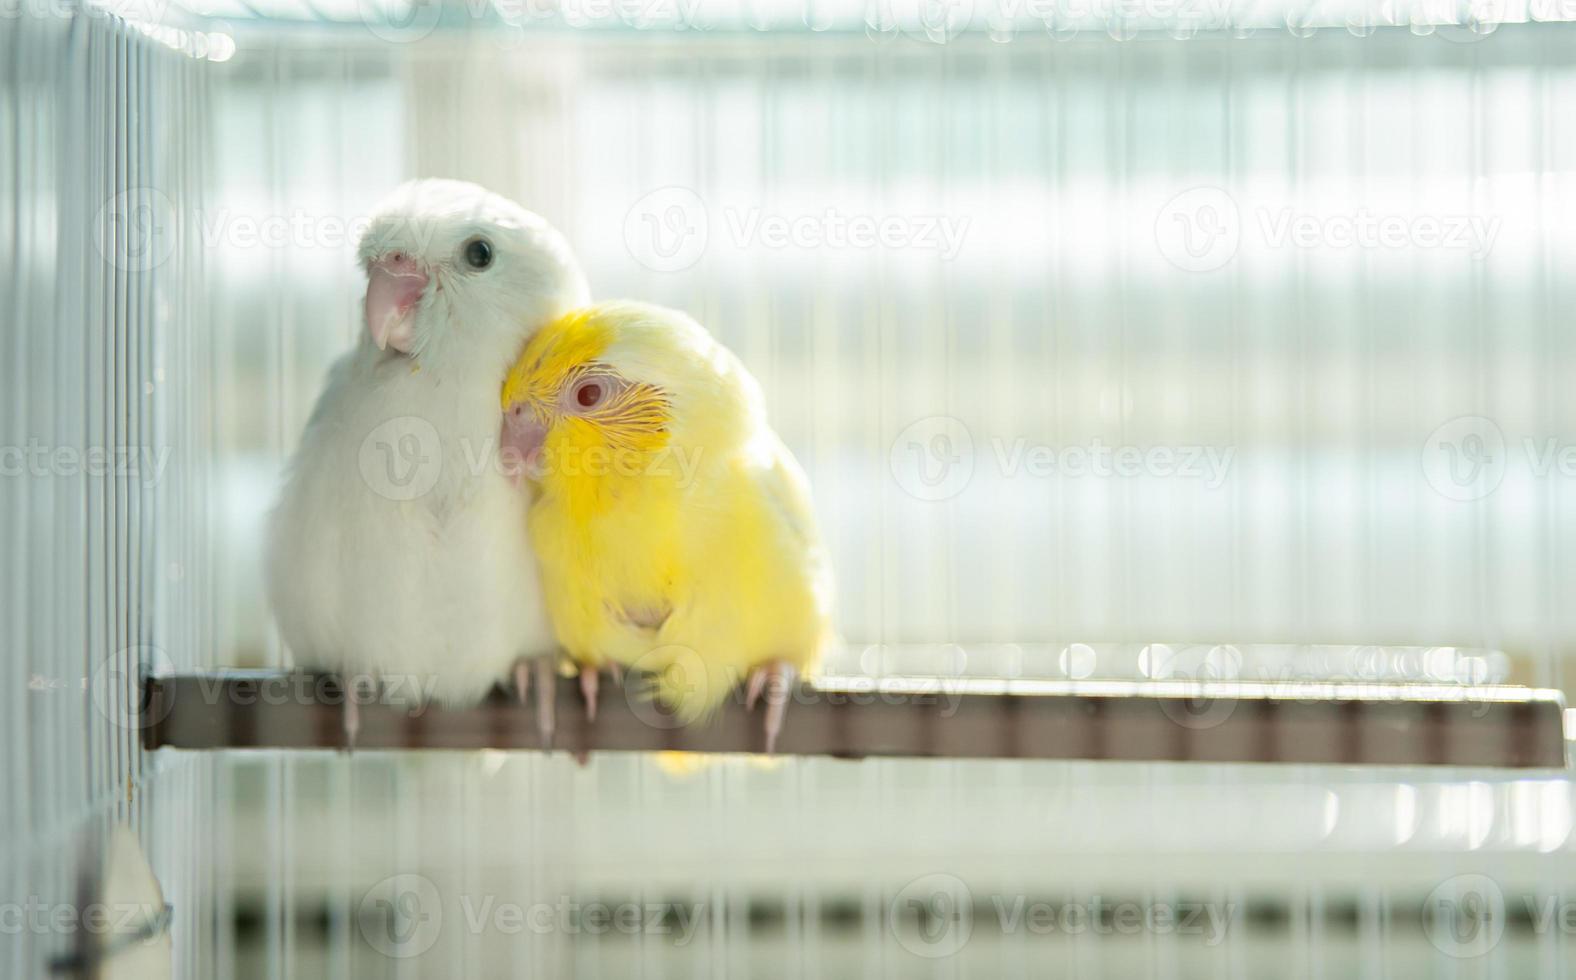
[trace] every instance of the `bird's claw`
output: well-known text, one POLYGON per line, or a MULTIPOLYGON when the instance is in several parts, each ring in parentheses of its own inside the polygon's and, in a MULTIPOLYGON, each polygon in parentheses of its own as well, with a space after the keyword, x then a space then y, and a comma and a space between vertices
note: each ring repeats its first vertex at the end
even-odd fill
POLYGON ((345 739, 345 750, 353 753, 357 735, 360 729, 359 708, 354 698, 347 694, 343 709, 342 726, 345 739))
POLYGON ((535 658, 534 666, 537 687, 535 699, 537 727, 543 750, 551 752, 556 726, 555 708, 556 682, 555 659, 552 655, 535 658))
MULTIPOLYGON (((586 719, 589 724, 595 722, 598 712, 601 667, 581 666, 578 676, 580 689, 586 706, 586 719)), ((616 685, 622 686, 623 681, 623 669, 618 663, 610 661, 604 665, 616 685)), ((576 761, 583 766, 587 764, 589 759, 589 750, 583 748, 575 753, 576 761)))
POLYGON ((375 688, 375 682, 365 674, 340 678, 340 684, 344 702, 342 710, 342 730, 345 737, 344 747, 347 753, 353 752, 361 726, 359 703, 360 694, 364 687, 375 688))
POLYGON ((751 671, 746 684, 746 709, 752 711, 757 701, 764 697, 766 708, 764 721, 765 753, 772 754, 775 750, 775 744, 782 727, 790 692, 796 676, 796 670, 792 665, 782 660, 774 660, 758 666, 751 671))
POLYGON ((531 678, 530 661, 525 658, 518 659, 513 668, 513 676, 515 691, 518 702, 522 705, 527 704, 531 678))
POLYGON ((534 676, 535 697, 534 702, 537 731, 544 751, 551 751, 556 726, 555 709, 556 681, 556 658, 551 655, 517 659, 513 669, 515 693, 520 705, 533 704, 531 697, 534 676))
POLYGON ((580 669, 579 676, 579 684, 582 695, 586 703, 586 715, 588 722, 595 722, 597 711, 599 684, 599 671, 589 667, 580 669))

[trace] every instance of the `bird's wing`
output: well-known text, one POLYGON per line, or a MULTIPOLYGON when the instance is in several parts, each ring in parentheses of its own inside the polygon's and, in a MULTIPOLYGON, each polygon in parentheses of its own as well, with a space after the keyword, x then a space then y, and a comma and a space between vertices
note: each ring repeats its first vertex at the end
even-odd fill
POLYGON ((830 559, 822 544, 812 504, 810 483, 799 463, 775 433, 765 429, 752 455, 752 477, 771 513, 777 516, 787 553, 803 566, 819 615, 830 615, 833 587, 830 559))
POLYGON ((777 436, 769 431, 760 436, 762 442, 755 457, 754 477, 763 494, 783 520, 783 527, 805 548, 818 549, 820 545, 811 502, 809 481, 797 461, 777 436))

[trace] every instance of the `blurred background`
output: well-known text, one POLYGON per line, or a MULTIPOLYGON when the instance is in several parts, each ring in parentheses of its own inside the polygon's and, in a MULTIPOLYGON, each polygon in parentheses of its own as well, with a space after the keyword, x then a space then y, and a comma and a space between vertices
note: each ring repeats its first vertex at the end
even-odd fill
MULTIPOLYGON (((695 772, 640 754, 574 760, 531 753, 191 754, 140 751, 131 684, 141 670, 287 665, 261 593, 261 527, 328 366, 360 329, 355 234, 382 196, 410 176, 464 177, 517 199, 565 231, 600 297, 634 296, 687 309, 737 352, 765 387, 774 424, 807 469, 838 579, 839 671, 879 674, 1521 685, 1571 692, 1576 586, 1576 280, 1576 8, 1568 4, 1031 0, 859 3, 586 0, 135 3, 109 10, 56 0, 14 0, 0 15, 0 269, 6 274, 4 439, 7 749, 5 896, 63 903, 80 872, 80 840, 131 823, 171 901, 179 976, 757 976, 1556 977, 1576 971, 1571 783, 1565 773, 1170 764, 725 759, 695 772)), ((0 921, 10 975, 31 977, 65 937, 0 921)))

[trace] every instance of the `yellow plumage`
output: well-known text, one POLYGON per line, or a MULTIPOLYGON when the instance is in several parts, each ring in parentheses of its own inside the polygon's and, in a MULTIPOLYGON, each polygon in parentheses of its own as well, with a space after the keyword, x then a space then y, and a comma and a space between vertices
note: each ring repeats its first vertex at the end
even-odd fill
POLYGON ((547 604, 558 638, 572 659, 593 669, 612 661, 653 673, 657 698, 684 720, 697 719, 716 707, 753 669, 776 659, 803 672, 812 668, 831 633, 829 572, 811 512, 807 482, 796 461, 766 423, 759 387, 735 357, 690 318, 676 311, 635 303, 607 303, 571 313, 537 333, 511 370, 502 391, 505 411, 526 410, 543 433, 529 528, 543 569, 547 604))

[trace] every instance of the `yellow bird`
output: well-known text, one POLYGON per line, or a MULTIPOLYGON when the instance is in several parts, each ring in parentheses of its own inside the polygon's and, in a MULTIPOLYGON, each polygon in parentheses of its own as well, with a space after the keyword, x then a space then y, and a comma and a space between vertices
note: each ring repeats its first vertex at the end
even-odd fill
POLYGON ((526 346, 503 383, 502 455, 537 485, 528 525, 542 569, 547 606, 559 641, 576 664, 594 718, 598 669, 623 665, 652 673, 657 700, 684 723, 705 717, 742 683, 748 708, 766 691, 765 744, 772 752, 795 674, 812 669, 832 635, 830 570, 811 510, 807 480, 795 459, 768 425, 760 387, 736 357, 681 311, 632 302, 610 302, 569 313, 540 330, 526 346))

